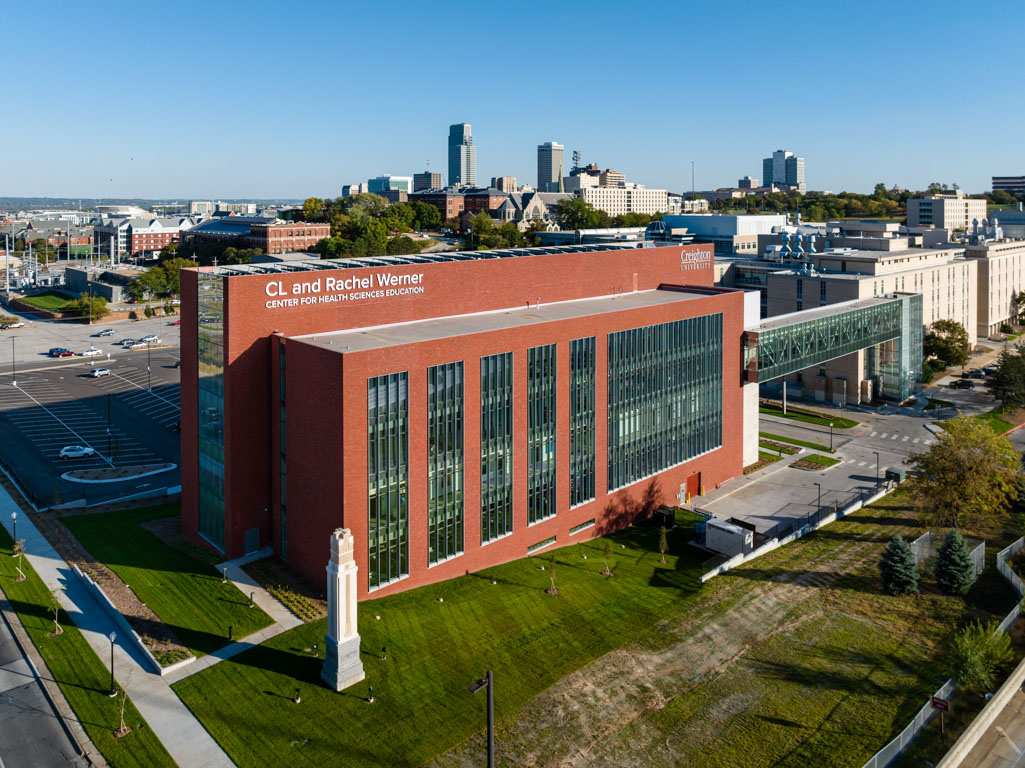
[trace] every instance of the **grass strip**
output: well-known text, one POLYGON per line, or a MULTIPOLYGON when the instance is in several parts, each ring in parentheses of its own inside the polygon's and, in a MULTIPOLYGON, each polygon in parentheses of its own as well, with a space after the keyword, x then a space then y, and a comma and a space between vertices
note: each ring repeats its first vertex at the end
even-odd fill
POLYGON ((829 426, 831 422, 834 428, 839 429, 850 428, 858 425, 859 422, 843 417, 836 417, 831 419, 827 416, 819 416, 788 409, 787 413, 783 413, 781 408, 773 406, 762 405, 758 408, 760 413, 803 422, 824 426, 829 426))
POLYGON ((799 452, 797 448, 771 440, 761 439, 759 442, 760 447, 765 449, 769 452, 774 451, 781 452, 788 455, 793 455, 799 452))
POLYGON ((257 606, 249 608, 249 598, 230 582, 222 583, 222 575, 213 567, 175 549, 141 527, 140 523, 180 513, 177 503, 154 507, 66 517, 61 519, 85 548, 115 573, 174 633, 197 656, 209 653, 227 644, 228 626, 233 626, 234 639, 240 639, 271 624, 273 620, 257 606))
POLYGON ((18 559, 12 557, 12 540, 5 530, 0 527, 0 584, 24 628, 95 746, 113 768, 173 768, 175 763, 129 699, 125 708, 125 721, 134 730, 122 739, 115 739, 112 731, 120 725, 119 698, 108 699, 110 672, 63 610, 58 614, 63 633, 52 638, 48 635, 54 628, 50 607, 52 595, 24 557, 21 566, 27 580, 16 583, 18 559))
POLYGON ((759 432, 760 437, 783 442, 829 453, 833 453, 836 451, 827 446, 817 443, 784 436, 766 432, 759 432))
POLYGON ((31 296, 24 297, 19 300, 24 303, 42 310, 49 311, 61 311, 65 309, 70 302, 75 299, 65 294, 54 291, 47 291, 42 293, 31 296))
POLYGON ((840 463, 839 459, 818 454, 809 454, 806 456, 802 456, 800 460, 825 467, 830 467, 840 463))

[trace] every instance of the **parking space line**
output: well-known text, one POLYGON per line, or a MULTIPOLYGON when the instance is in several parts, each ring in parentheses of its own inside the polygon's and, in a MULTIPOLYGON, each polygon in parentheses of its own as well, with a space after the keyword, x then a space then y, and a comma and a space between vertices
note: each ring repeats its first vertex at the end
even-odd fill
MULTIPOLYGON (((57 416, 51 413, 54 419, 72 434, 76 436, 89 447, 94 449, 99 457, 104 459, 109 464, 113 467, 113 464, 97 450, 92 446, 74 430, 70 427, 57 416)), ((43 403, 39 401, 26 391, 24 394, 35 402, 39 407, 48 412, 50 412, 43 403)))

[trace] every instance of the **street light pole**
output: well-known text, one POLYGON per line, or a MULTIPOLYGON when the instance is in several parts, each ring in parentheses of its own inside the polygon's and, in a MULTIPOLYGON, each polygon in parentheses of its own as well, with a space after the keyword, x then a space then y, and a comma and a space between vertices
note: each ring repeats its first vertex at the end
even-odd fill
POLYGON ((484 679, 478 679, 475 683, 470 686, 469 691, 474 694, 483 688, 487 688, 487 768, 494 768, 494 714, 493 691, 493 677, 492 670, 488 670, 484 679))
POLYGON ((107 455, 109 460, 111 453, 111 431, 110 427, 111 417, 111 404, 110 395, 109 391, 106 395, 107 404, 107 427, 106 431, 107 439, 107 455))
POLYGON ((833 451, 833 431, 834 421, 832 418, 829 423, 830 429, 830 450, 833 451))
POLYGON ((147 344, 147 375, 148 383, 147 390, 151 392, 151 351, 150 346, 151 345, 147 344))
POLYGON ((15 336, 11 336, 12 348, 12 386, 17 387, 16 376, 16 369, 15 346, 15 336))
POLYGON ((813 483, 817 486, 817 490, 818 494, 817 499, 817 508, 816 512, 818 513, 821 509, 821 484, 817 482, 813 483))
POLYGON ((874 451, 876 459, 876 480, 878 484, 879 478, 879 451, 874 451))
POLYGON ((114 676, 114 644, 116 640, 116 632, 112 631, 108 637, 111 644, 111 663, 110 668, 111 672, 110 687, 108 695, 109 698, 113 698, 116 696, 116 692, 114 676))
POLYGON ((16 525, 17 519, 17 512, 13 511, 11 514, 12 524, 12 537, 15 547, 17 544, 16 525))

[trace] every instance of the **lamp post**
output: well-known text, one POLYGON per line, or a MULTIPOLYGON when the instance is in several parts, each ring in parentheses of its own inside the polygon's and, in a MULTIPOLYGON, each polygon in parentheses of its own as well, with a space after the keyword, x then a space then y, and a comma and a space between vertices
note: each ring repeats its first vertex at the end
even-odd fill
MULTIPOLYGON (((13 511, 11 514, 12 524, 12 538, 16 548, 17 545, 16 525, 17 517, 17 512, 13 511)), ((12 553, 13 556, 13 550, 12 553)))
POLYGON ((492 670, 488 670, 484 679, 478 679, 475 683, 470 686, 469 691, 474 694, 483 688, 487 688, 487 768, 494 768, 494 716, 493 693, 493 677, 492 670))
POLYGON ((151 350, 149 342, 147 345, 147 375, 148 383, 147 390, 151 392, 151 350))
POLYGON ((821 509, 821 484, 817 482, 813 483, 817 486, 817 508, 816 512, 819 512, 821 509))
POLYGON ((15 341, 16 337, 12 335, 11 339, 12 347, 12 386, 17 387, 16 376, 16 366, 15 345, 15 341))
POLYGON ((876 458, 876 480, 878 484, 879 478, 879 451, 873 451, 876 458))
POLYGON ((830 419, 829 425, 830 429, 830 447, 831 452, 833 449, 833 434, 834 420, 830 419))
POLYGON ((110 668, 111 672, 110 689, 108 693, 108 697, 112 698, 116 696, 116 692, 114 676, 114 644, 116 640, 116 632, 112 631, 108 637, 111 644, 111 663, 110 668))

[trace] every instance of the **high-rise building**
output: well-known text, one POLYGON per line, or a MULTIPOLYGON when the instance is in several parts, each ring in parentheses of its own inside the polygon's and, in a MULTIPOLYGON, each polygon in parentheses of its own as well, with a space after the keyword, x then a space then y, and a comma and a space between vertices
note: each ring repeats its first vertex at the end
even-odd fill
POLYGON ((961 189, 952 192, 929 195, 919 198, 912 198, 907 201, 907 218, 909 227, 934 227, 938 229, 967 230, 972 226, 973 220, 981 221, 987 217, 987 203, 985 199, 967 199, 961 189))
POLYGON ((564 146, 555 142, 547 142, 538 146, 537 151, 538 191, 543 192, 559 192, 562 181, 564 146))
POLYGON ((492 177, 490 186, 505 192, 516 192, 517 180, 515 176, 503 176, 501 177, 492 177))
POLYGON ((759 187, 759 180, 750 176, 746 176, 738 180, 738 188, 743 189, 753 189, 759 187))
POLYGON ((414 174, 413 179, 413 192, 425 191, 439 189, 443 188, 442 177, 441 173, 426 172, 414 174))
POLYGON ((472 187, 476 186, 476 154, 470 124, 465 123, 451 125, 448 141, 448 162, 449 184, 472 187))
POLYGON ((806 190, 804 168, 805 160, 786 150, 776 150, 771 157, 763 159, 763 186, 773 185, 786 186, 802 191, 806 190))

